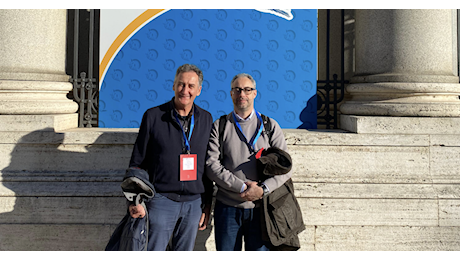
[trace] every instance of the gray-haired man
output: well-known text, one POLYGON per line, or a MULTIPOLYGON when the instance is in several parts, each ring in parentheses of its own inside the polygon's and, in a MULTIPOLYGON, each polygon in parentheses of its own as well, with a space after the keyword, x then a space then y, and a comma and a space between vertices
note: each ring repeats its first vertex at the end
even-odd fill
MULTIPOLYGON (((172 100, 159 106, 148 109, 144 114, 137 139, 134 145, 129 167, 137 167, 148 171, 150 179, 155 189, 155 196, 145 203, 149 214, 149 237, 148 250, 165 250, 171 238, 172 241, 172 250, 193 250, 196 236, 198 229, 205 229, 209 218, 210 208, 210 200, 212 196, 212 185, 204 175, 206 153, 212 122, 210 113, 194 104, 194 100, 201 92, 203 77, 201 70, 192 64, 184 64, 178 68, 172 88, 175 94, 172 100), (204 196, 205 189, 210 192, 209 196, 204 196)), ((142 206, 129 205, 129 211, 132 217, 145 217, 145 212, 142 206)))

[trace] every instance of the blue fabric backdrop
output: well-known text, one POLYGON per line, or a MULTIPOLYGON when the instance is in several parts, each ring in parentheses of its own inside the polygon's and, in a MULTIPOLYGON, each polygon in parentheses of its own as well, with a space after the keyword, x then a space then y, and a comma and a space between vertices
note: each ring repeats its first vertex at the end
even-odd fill
POLYGON ((316 100, 317 54, 317 10, 290 10, 293 16, 292 20, 272 14, 250 9, 236 10, 187 10, 173 9, 162 14, 141 28, 130 38, 116 55, 109 67, 101 85, 99 107, 100 127, 133 128, 139 127, 143 114, 148 108, 159 105, 171 99, 174 94, 172 87, 176 68, 185 63, 196 64, 204 72, 204 80, 201 94, 194 102, 210 112, 215 120, 221 115, 232 111, 232 103, 230 95, 230 81, 234 75, 243 72, 253 75, 257 83, 258 95, 255 101, 255 106, 258 111, 276 119, 283 128, 296 128, 313 129, 317 126, 316 121, 317 105, 316 100))

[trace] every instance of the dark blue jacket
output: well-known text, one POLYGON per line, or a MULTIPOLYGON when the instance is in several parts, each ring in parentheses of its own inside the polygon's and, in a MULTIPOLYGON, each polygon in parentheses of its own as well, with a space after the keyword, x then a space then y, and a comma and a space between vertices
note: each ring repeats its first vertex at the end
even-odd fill
POLYGON ((146 211, 146 215, 142 218, 132 218, 128 211, 113 233, 105 249, 107 251, 142 251, 147 250, 148 240, 148 212, 144 203, 144 201, 153 197, 155 192, 154 188, 149 181, 148 173, 140 169, 128 168, 125 174, 124 180, 121 185, 123 191, 127 199, 136 205, 141 204, 146 211))
MULTIPOLYGON (((205 193, 205 184, 207 194, 212 194, 212 184, 204 173, 207 147, 213 122, 211 114, 207 111, 194 104, 193 111, 195 120, 190 142, 191 154, 197 154, 197 181, 179 181, 180 154, 184 152, 185 145, 181 128, 175 119, 174 98, 172 100, 159 106, 151 108, 144 113, 132 154, 129 167, 138 167, 147 171, 154 186, 157 192, 175 201, 188 201, 196 199, 205 193)), ((206 196, 206 200, 210 201, 210 196, 206 196)))

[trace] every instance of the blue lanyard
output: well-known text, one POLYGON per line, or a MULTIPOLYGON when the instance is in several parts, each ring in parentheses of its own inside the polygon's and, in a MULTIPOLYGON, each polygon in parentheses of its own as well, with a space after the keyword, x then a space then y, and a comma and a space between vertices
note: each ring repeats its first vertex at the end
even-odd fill
POLYGON ((264 127, 263 125, 263 121, 261 117, 257 111, 255 111, 255 113, 261 124, 258 130, 256 130, 256 131, 250 141, 251 142, 248 142, 246 137, 243 132, 241 127, 236 117, 234 112, 232 113, 235 124, 240 131, 243 136, 244 136, 246 143, 250 145, 252 147, 252 151, 255 151, 255 145, 262 132, 264 127))
POLYGON ((183 136, 183 138, 185 141, 185 145, 188 153, 190 154, 191 148, 190 150, 190 145, 189 141, 191 137, 192 132, 194 128, 194 114, 192 114, 190 128, 188 139, 186 136, 185 131, 184 131, 182 126, 178 118, 177 113, 174 113, 177 122, 181 128, 183 136))

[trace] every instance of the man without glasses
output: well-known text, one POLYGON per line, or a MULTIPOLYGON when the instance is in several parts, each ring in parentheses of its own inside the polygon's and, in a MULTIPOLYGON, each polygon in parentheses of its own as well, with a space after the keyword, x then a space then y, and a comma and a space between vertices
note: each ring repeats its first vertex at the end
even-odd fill
MULTIPOLYGON (((203 230, 205 229, 209 219, 212 195, 212 184, 204 173, 206 152, 212 123, 212 118, 209 112, 194 104, 195 98, 200 95, 203 81, 203 73, 195 65, 183 64, 177 70, 172 88, 175 94, 170 101, 159 106, 148 109, 143 116, 137 139, 134 146, 129 166, 146 170, 155 189, 155 197, 145 202, 148 211, 149 227, 148 250, 166 250, 169 241, 172 241, 172 250, 178 251, 193 250, 198 229, 203 230)), ((142 218, 146 215, 144 208, 140 205, 131 204, 128 209, 133 218, 142 218)))

